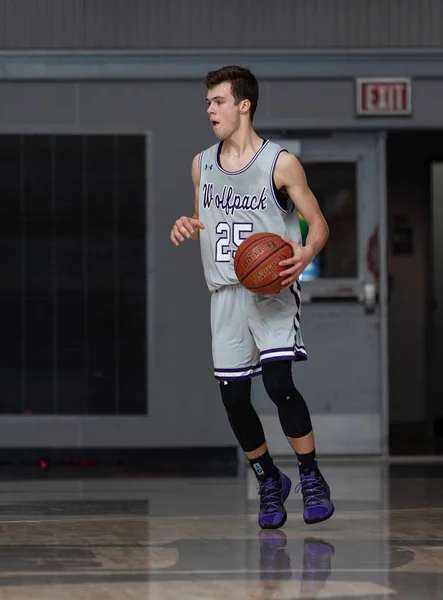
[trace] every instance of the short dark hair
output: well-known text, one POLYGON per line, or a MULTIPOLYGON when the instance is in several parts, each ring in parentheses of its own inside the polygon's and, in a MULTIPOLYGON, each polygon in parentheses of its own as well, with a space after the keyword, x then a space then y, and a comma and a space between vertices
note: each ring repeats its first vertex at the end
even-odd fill
POLYGON ((257 79, 247 68, 238 66, 226 66, 217 70, 209 72, 206 76, 204 81, 208 90, 224 82, 230 82, 233 96, 237 105, 242 99, 247 99, 251 102, 250 116, 252 121, 257 107, 259 96, 259 87, 257 79))

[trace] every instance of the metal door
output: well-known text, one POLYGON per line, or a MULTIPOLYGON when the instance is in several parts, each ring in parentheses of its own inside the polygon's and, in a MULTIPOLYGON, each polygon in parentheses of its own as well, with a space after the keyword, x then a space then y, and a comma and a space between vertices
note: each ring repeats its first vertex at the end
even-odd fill
MULTIPOLYGON (((317 198, 330 227, 330 238, 325 249, 302 276, 302 296, 301 319, 302 333, 309 360, 293 366, 294 380, 311 410, 318 452, 322 454, 378 454, 386 452, 387 408, 386 264, 385 245, 379 242, 385 239, 385 174, 384 135, 370 134, 345 134, 280 141, 283 146, 298 156, 305 169, 310 186, 317 198)), ((253 401, 262 419, 270 449, 278 455, 292 452, 281 430, 275 408, 266 396, 261 379, 257 378, 253 385, 253 401)), ((301 217, 302 231, 306 225, 301 217)))

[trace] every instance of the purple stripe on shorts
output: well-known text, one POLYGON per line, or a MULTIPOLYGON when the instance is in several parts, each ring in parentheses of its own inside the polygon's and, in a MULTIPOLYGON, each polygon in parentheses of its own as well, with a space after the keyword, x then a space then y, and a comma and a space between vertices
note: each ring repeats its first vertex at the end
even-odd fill
POLYGON ((300 361, 307 360, 307 354, 297 351, 279 356, 264 358, 261 362, 263 364, 272 362, 276 362, 290 360, 296 362, 300 361))
MULTIPOLYGON (((299 295, 297 295, 295 291, 294 291, 292 287, 289 287, 290 291, 294 297, 296 302, 297 308, 297 309, 301 309, 300 308, 301 301, 299 295)), ((301 291, 301 289, 299 286, 299 291, 301 291)))
POLYGON ((307 354, 305 355, 297 351, 299 347, 297 345, 297 334, 300 324, 300 318, 301 296, 301 283, 297 280, 295 285, 297 289, 298 293, 292 288, 289 288, 295 299, 297 307, 297 311, 294 317, 293 323, 295 332, 294 337, 294 344, 293 348, 296 355, 298 354, 301 358, 295 360, 307 360, 307 354))
POLYGON ((217 372, 235 373, 242 372, 250 370, 254 370, 260 368, 260 364, 256 364, 258 365, 249 366, 241 368, 215 368, 214 371, 217 372))
POLYGON ((271 362, 277 362, 281 361, 292 360, 291 361, 295 359, 295 355, 293 352, 291 353, 281 355, 262 359, 262 364, 263 364, 271 362))
POLYGON ((293 347, 284 347, 282 348, 274 348, 270 349, 260 352, 260 356, 261 355, 273 352, 280 352, 289 351, 293 351, 293 347))

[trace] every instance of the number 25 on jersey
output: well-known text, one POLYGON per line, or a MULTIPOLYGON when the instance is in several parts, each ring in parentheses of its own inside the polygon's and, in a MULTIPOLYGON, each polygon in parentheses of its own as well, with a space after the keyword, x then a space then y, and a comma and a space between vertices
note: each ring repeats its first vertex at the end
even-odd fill
POLYGON ((221 236, 216 243, 216 249, 215 258, 216 262, 231 262, 235 255, 236 250, 231 249, 232 244, 238 247, 247 236, 244 234, 253 233, 253 223, 234 223, 230 224, 226 222, 219 222, 216 227, 216 233, 221 236))

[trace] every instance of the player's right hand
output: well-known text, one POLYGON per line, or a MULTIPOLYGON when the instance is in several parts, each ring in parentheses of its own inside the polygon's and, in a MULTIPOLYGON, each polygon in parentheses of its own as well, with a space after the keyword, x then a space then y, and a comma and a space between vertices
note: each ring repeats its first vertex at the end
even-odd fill
POLYGON ((198 219, 185 216, 181 216, 175 223, 171 231, 171 241, 177 246, 186 239, 190 239, 192 238, 197 239, 195 236, 199 229, 203 229, 205 228, 202 222, 198 219))

